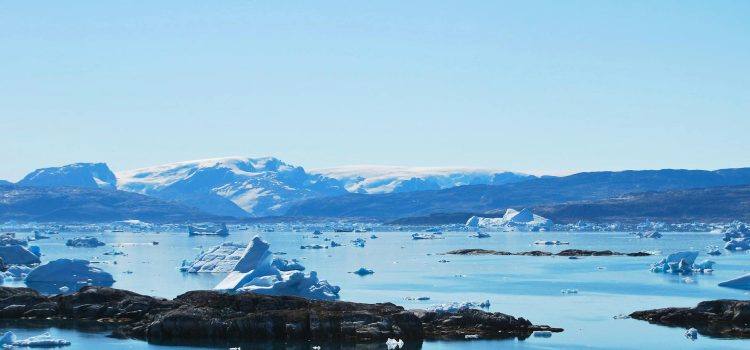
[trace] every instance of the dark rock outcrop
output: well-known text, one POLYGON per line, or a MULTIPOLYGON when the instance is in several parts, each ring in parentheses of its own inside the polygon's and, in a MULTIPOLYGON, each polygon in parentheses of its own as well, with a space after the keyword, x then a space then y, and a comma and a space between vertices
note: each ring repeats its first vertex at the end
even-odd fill
POLYGON ((673 327, 696 328, 702 335, 725 338, 750 338, 750 301, 721 299, 723 300, 702 301, 694 308, 665 308, 633 312, 630 316, 635 319, 647 321, 650 323, 673 327))
POLYGON ((447 252, 446 254, 459 255, 508 255, 531 256, 562 256, 569 257, 592 256, 634 256, 632 257, 649 256, 653 254, 645 252, 625 253, 615 252, 607 250, 601 251, 584 250, 576 249, 569 249, 561 251, 557 253, 553 253, 545 251, 531 251, 514 253, 505 251, 500 251, 481 249, 460 249, 447 252))
POLYGON ((0 287, 0 319, 96 321, 114 326, 113 337, 142 339, 154 343, 196 342, 238 340, 322 340, 353 342, 384 341, 388 338, 398 338, 413 341, 438 338, 462 338, 467 334, 477 334, 485 338, 527 337, 535 330, 563 331, 561 329, 534 325, 527 320, 499 313, 490 313, 478 310, 463 310, 453 313, 439 313, 416 310, 410 311, 390 303, 367 304, 337 301, 309 300, 297 297, 268 296, 248 293, 228 294, 211 291, 190 291, 171 300, 146 296, 127 291, 102 287, 87 286, 70 295, 44 296, 31 289, 0 287))

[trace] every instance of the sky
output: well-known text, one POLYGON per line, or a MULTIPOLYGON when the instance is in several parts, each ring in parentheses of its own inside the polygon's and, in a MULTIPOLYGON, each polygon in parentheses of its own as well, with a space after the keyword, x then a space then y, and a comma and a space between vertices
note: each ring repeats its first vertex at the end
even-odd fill
POLYGON ((750 166, 750 1, 188 1, 20 1, 0 3, 0 179, 15 181, 33 169, 77 162, 105 162, 116 171, 170 162, 227 156, 273 156, 308 169, 356 164, 489 167, 540 174, 555 174, 589 170, 682 168, 707 169, 750 166))

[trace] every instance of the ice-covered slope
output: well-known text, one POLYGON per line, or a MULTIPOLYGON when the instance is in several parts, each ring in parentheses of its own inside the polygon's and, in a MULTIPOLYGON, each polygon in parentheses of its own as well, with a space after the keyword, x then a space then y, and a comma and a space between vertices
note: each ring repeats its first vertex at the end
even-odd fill
POLYGON ((373 194, 407 192, 425 190, 436 190, 465 185, 485 184, 498 185, 530 179, 530 175, 494 169, 478 168, 446 167, 418 167, 367 165, 358 165, 311 170, 310 172, 339 180, 344 183, 347 190, 353 193, 364 193, 373 194))
POLYGON ((116 179, 115 175, 108 167, 105 163, 76 163, 59 167, 54 167, 38 169, 30 173, 17 183, 19 186, 35 186, 56 187, 61 186, 82 187, 108 189, 116 189, 116 179))
POLYGON ((237 157, 228 157, 166 164, 157 166, 126 171, 117 172, 118 189, 154 196, 162 199, 178 201, 198 208, 206 212, 218 215, 245 216, 265 216, 282 214, 294 201, 348 193, 339 181, 315 174, 308 174, 302 167, 290 165, 272 157, 257 158, 237 157))

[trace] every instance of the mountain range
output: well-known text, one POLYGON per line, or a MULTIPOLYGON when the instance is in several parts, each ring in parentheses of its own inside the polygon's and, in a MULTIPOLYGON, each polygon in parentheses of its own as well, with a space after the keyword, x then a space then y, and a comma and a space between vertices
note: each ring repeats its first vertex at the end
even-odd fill
MULTIPOLYGON (((722 191, 737 192, 736 186, 750 184, 750 168, 714 170, 657 170, 588 172, 559 177, 547 176, 538 177, 504 170, 467 168, 382 166, 355 166, 321 169, 309 171, 274 158, 228 157, 166 164, 138 169, 114 172, 103 163, 81 163, 35 170, 13 185, 0 183, 6 193, 14 192, 14 202, 0 209, 0 218, 61 218, 66 211, 70 217, 94 218, 94 213, 116 212, 126 216, 141 205, 154 212, 173 212, 173 218, 218 217, 245 219, 264 217, 277 217, 281 220, 343 218, 387 221, 410 217, 437 218, 454 220, 468 213, 498 214, 510 207, 531 207, 562 219, 569 213, 582 217, 605 206, 622 209, 655 201, 654 197, 632 196, 628 205, 610 206, 619 198, 641 193, 717 188, 714 192, 703 192, 705 198, 716 197, 722 191), (44 196, 55 197, 49 202, 67 206, 53 215, 36 212, 20 213, 31 208, 19 204, 23 195, 35 198, 39 206, 44 196), (100 200, 96 212, 76 214, 71 208, 86 209, 81 203, 82 197, 91 200, 99 196, 109 198, 100 200), (66 194, 72 197, 70 203, 61 200, 66 194), (86 192, 75 191, 74 188, 91 190, 86 192), (117 208, 127 204, 134 208, 117 208), (15 209, 15 216, 7 215, 15 209)), ((692 199, 699 200, 700 193, 696 192, 692 199)), ((614 213, 607 218, 627 215, 614 213)))

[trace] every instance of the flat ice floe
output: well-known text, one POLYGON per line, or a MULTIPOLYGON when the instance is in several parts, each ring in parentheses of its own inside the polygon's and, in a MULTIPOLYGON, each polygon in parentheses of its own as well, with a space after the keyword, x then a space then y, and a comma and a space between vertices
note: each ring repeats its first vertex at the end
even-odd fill
POLYGON ((78 259, 58 259, 49 262, 34 269, 29 272, 26 278, 26 283, 60 283, 64 284, 75 283, 90 283, 100 285, 110 285, 115 282, 112 275, 96 267, 92 266, 88 260, 78 259))
POLYGON ((329 300, 338 299, 340 288, 330 284, 326 281, 319 281, 315 270, 307 274, 297 269, 304 268, 300 263, 280 262, 274 262, 273 254, 269 251, 270 245, 259 237, 255 236, 250 244, 244 250, 241 257, 226 277, 213 289, 231 292, 250 292, 271 295, 282 295, 299 296, 312 299, 325 299, 329 300), (290 267, 295 269, 283 270, 290 267))
POLYGON ((51 348, 72 345, 69 341, 62 339, 56 339, 51 337, 48 332, 40 335, 27 338, 18 341, 16 336, 13 332, 7 331, 0 339, 0 344, 5 348, 25 347, 40 348, 51 348))

